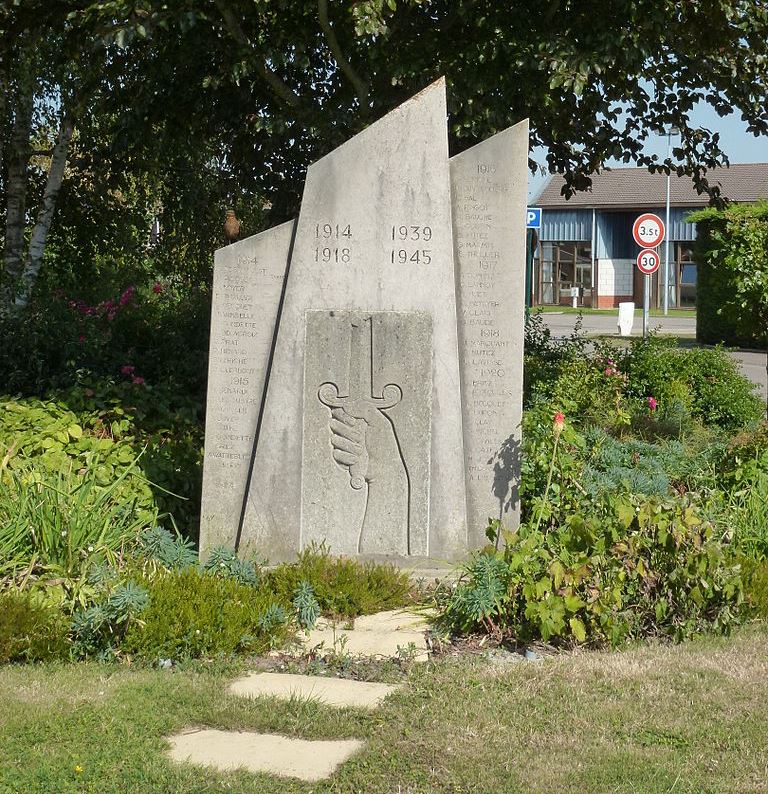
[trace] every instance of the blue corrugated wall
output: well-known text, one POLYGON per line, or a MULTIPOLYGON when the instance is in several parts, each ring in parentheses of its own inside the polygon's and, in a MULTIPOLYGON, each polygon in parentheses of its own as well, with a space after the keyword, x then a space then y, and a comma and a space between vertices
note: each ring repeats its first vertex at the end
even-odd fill
MULTIPOLYGON (((596 258, 635 258, 638 248, 632 238, 632 226, 636 217, 644 212, 650 211, 665 219, 665 207, 648 210, 624 211, 611 212, 596 210, 596 258)), ((570 209, 544 210, 542 214, 542 226, 540 238, 543 242, 554 241, 590 241, 592 237, 592 225, 593 209, 570 209)), ((696 224, 685 223, 685 218, 695 208, 671 208, 668 233, 670 241, 692 241, 696 239, 696 224)))

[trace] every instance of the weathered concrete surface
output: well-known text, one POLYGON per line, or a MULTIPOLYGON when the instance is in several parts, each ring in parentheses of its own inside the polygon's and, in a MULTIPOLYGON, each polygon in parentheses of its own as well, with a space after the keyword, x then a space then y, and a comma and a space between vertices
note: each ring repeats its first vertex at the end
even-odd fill
POLYGON ((200 541, 203 554, 219 544, 233 547, 240 518, 258 415, 263 392, 267 363, 274 333, 279 300, 284 280, 294 222, 291 221, 221 249, 215 253, 205 445, 200 541))
POLYGON ((202 729, 194 729, 169 737, 170 755, 174 761, 212 767, 224 771, 243 769, 313 782, 330 777, 338 767, 363 747, 364 743, 355 739, 334 741, 309 741, 270 734, 202 729))
POLYGON ((484 531, 490 519, 499 519, 512 529, 519 521, 518 491, 520 474, 523 367, 527 177, 528 173, 528 124, 526 120, 450 159, 456 265, 459 288, 457 297, 466 466, 468 530, 470 545, 477 548, 486 542, 484 531))
POLYGON ((307 313, 303 424, 301 546, 326 541, 334 554, 427 555, 428 547, 432 373, 431 316, 427 313, 322 311, 307 313))
POLYGON ((275 561, 293 558, 301 546, 300 528, 302 437, 304 392, 305 315, 308 310, 427 312, 432 319, 434 345, 430 467, 429 556, 448 560, 462 557, 468 551, 461 406, 447 141, 445 84, 441 79, 309 168, 296 235, 271 380, 268 386, 264 422, 254 465, 243 537, 243 551, 259 553, 275 561))
POLYGON ((422 662, 428 660, 428 648, 425 635, 428 628, 428 623, 425 617, 403 610, 395 610, 357 618, 352 629, 343 628, 343 624, 336 624, 325 620, 319 621, 317 627, 307 635, 302 635, 303 652, 315 650, 321 645, 320 653, 348 654, 354 657, 385 658, 396 657, 402 653, 412 653, 414 661, 422 662))
POLYGON ((371 709, 376 707, 389 695, 403 687, 401 686, 337 678, 277 673, 252 673, 234 681, 229 688, 230 693, 245 697, 277 697, 283 699, 289 699, 294 697, 317 700, 327 705, 337 707, 354 707, 371 709))

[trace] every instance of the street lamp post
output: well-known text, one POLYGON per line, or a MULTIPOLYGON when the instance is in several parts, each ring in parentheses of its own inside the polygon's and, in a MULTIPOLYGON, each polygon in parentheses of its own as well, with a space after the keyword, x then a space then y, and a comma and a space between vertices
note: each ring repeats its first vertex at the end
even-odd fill
MULTIPOLYGON (((671 233, 670 224, 670 192, 671 174, 667 173, 666 188, 665 244, 664 267, 663 304, 663 311, 665 316, 668 315, 669 309, 670 272, 669 261, 669 249, 671 233)), ((666 159, 669 160, 671 153, 671 136, 679 134, 679 130, 673 126, 667 130, 658 134, 667 136, 667 155, 666 159)))

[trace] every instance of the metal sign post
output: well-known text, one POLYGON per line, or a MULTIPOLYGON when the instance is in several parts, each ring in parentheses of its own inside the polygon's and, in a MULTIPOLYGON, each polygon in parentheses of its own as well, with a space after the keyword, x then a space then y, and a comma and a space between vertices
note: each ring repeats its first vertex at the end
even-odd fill
POLYGON ((633 237, 635 241, 642 249, 637 258, 637 267, 644 275, 643 328, 643 337, 647 338, 649 327, 650 295, 650 277, 659 268, 660 258, 658 254, 653 248, 659 245, 665 239, 665 225, 657 215, 646 213, 637 218, 633 225, 633 237))

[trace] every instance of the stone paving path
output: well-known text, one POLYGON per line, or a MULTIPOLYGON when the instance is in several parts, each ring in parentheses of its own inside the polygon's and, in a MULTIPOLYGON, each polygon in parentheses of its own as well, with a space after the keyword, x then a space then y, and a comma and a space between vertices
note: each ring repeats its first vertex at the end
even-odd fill
MULTIPOLYGON (((243 768, 253 772, 262 772, 314 782, 330 777, 341 765, 364 747, 362 740, 311 741, 271 734, 242 731, 226 731, 195 727, 169 737, 171 759, 177 762, 207 766, 226 771, 243 768)), ((341 628, 323 620, 303 641, 302 653, 335 653, 372 658, 403 656, 416 661, 424 661, 427 657, 426 631, 429 625, 425 619, 406 610, 394 610, 356 619, 353 627, 341 628)), ((275 697, 285 700, 316 699, 328 707, 376 708, 385 698, 404 686, 326 677, 277 673, 250 673, 232 682, 227 691, 241 697, 275 697)))

